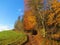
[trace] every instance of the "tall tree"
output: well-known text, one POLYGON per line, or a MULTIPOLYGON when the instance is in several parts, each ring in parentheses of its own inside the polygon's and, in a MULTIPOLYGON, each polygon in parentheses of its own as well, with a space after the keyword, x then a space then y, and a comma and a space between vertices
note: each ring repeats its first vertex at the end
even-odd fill
POLYGON ((22 31, 23 29, 23 25, 21 19, 20 21, 20 16, 18 16, 18 20, 15 22, 14 29, 17 31, 22 31))

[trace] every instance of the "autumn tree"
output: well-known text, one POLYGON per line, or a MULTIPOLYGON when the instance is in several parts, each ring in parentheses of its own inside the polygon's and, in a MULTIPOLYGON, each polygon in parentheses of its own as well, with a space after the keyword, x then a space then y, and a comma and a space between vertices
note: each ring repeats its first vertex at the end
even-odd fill
MULTIPOLYGON (((60 30, 60 13, 59 12, 60 12, 60 8, 59 8, 60 6, 59 7, 60 3, 57 0, 47 0, 47 4, 46 5, 44 5, 44 3, 43 2, 45 2, 43 0, 37 0, 36 2, 35 0, 27 0, 27 4, 26 5, 27 8, 26 8, 26 10, 25 10, 24 20, 23 20, 25 23, 24 24, 25 29, 30 30, 35 28, 35 24, 36 25, 38 30, 39 30, 39 27, 42 33, 41 34, 43 33, 44 38, 45 37, 45 35, 48 35, 46 36, 47 37, 47 39, 49 39, 50 38, 51 40, 50 41, 51 41, 52 39, 57 40, 60 39, 60 33, 59 33, 60 31, 57 31, 57 30, 60 30), (36 22, 36 23, 34 23, 34 27, 32 22, 36 22), (30 19, 33 19, 34 18, 34 21, 32 20, 30 21, 30 19), (46 8, 44 6, 46 6, 46 8), (31 16, 33 16, 33 18, 31 16), (29 20, 27 21, 27 20, 29 20), (32 24, 30 25, 30 24, 32 24), (28 27, 26 28, 26 27, 28 27), (48 33, 46 34, 46 33, 48 33), (41 5, 40 5, 41 4, 41 5), (34 18, 35 17, 35 18, 34 18), (57 32, 57 33, 56 32, 57 32)), ((46 40, 43 40, 46 41, 46 40)), ((52 44, 55 45, 55 44, 52 44)), ((54 43, 52 42, 52 43, 54 43)), ((49 40, 48 40, 49 41, 49 40)))
MULTIPOLYGON (((26 11, 30 10, 32 13, 36 18, 35 22, 36 21, 37 22, 36 27, 37 27, 37 31, 40 30, 41 27, 43 31, 44 30, 43 32, 45 32, 45 28, 44 21, 44 11, 43 13, 44 9, 44 0, 27 0, 26 3, 25 8, 26 6, 26 11)), ((29 16, 29 15, 28 14, 28 16, 29 16)))

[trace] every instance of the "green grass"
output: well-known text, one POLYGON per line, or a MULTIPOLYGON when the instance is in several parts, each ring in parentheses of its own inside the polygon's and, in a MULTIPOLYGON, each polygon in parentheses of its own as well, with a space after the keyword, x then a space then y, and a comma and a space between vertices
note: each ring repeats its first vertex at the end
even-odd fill
POLYGON ((15 45, 18 44, 18 41, 20 45, 26 41, 27 40, 27 36, 22 32, 18 33, 14 31, 10 30, 12 31, 4 31, 0 32, 0 45, 9 45, 7 44, 13 45, 11 44, 15 45))

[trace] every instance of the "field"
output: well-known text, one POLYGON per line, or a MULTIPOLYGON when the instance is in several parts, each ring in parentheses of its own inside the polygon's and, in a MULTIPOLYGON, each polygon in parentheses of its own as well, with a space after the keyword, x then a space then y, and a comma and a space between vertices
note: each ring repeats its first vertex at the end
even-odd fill
POLYGON ((0 45, 15 45, 20 44, 21 45, 27 40, 27 36, 22 32, 18 33, 14 31, 10 30, 8 31, 4 31, 0 32, 0 45))

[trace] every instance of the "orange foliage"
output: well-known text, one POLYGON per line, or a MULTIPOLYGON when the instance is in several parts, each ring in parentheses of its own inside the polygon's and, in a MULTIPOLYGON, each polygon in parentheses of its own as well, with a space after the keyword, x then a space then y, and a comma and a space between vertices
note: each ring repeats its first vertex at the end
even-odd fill
POLYGON ((36 18, 31 11, 27 11, 26 13, 25 11, 24 20, 23 18, 24 29, 27 30, 31 30, 33 27, 34 29, 34 27, 36 24, 36 18))
POLYGON ((60 32, 60 31, 59 31, 60 29, 60 2, 53 2, 51 6, 51 10, 48 11, 51 11, 47 13, 47 21, 45 22, 46 24, 46 26, 47 24, 49 29, 46 29, 50 32, 51 30, 51 33, 54 33, 54 30, 56 34, 51 34, 53 35, 52 38, 58 39, 60 36, 60 34, 59 36, 60 33, 59 34, 57 34, 57 32, 60 32), (51 28, 49 28, 50 25, 51 28), (52 30, 53 30, 53 31, 52 32, 52 30))
POLYGON ((51 6, 52 10, 48 10, 51 11, 47 13, 48 17, 47 24, 49 25, 53 25, 51 24, 55 23, 59 22, 60 24, 60 16, 59 11, 60 13, 60 7, 59 9, 60 5, 60 2, 58 2, 56 1, 58 0, 54 1, 54 4, 53 2, 51 6), (55 18, 55 16, 56 16, 56 17, 55 18))

